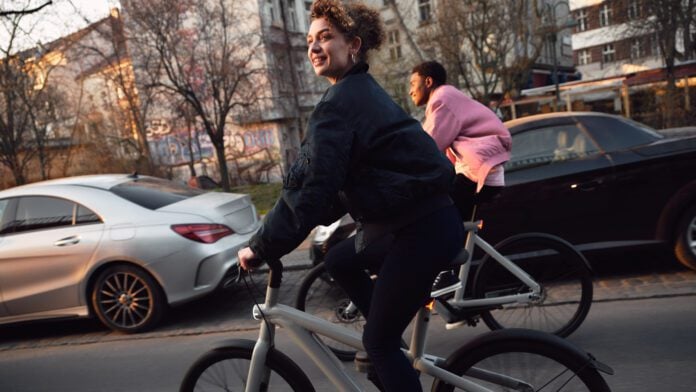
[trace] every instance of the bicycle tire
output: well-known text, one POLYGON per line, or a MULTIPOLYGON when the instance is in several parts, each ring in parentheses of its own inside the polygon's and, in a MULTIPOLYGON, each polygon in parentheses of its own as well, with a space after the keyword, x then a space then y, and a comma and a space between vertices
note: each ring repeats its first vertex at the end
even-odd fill
MULTIPOLYGON (((509 391, 513 390, 528 391, 597 392, 610 392, 610 388, 598 370, 603 369, 613 375, 613 370, 605 365, 599 363, 589 354, 580 350, 562 338, 538 331, 519 329, 506 329, 486 333, 466 344, 450 356, 442 367, 454 373, 493 391, 509 391), (485 381, 478 377, 473 377, 472 369, 482 370, 511 377, 521 383, 513 387, 493 382, 485 381)), ((433 382, 432 392, 452 392, 454 387, 438 379, 433 382)))
MULTIPOLYGON (((189 369, 182 382, 179 392, 232 391, 240 391, 244 390, 255 342, 250 340, 239 340, 228 346, 211 350, 202 355, 189 369)), ((268 354, 266 364, 271 372, 268 384, 262 386, 261 391, 295 391, 299 392, 314 391, 314 388, 309 379, 301 369, 288 356, 272 348, 268 354)))
MULTIPOLYGON (((295 303, 295 307, 300 310, 316 316, 353 329, 362 333, 366 320, 358 310, 351 314, 344 312, 345 308, 350 301, 347 295, 329 275, 326 271, 324 263, 320 263, 311 269, 303 279, 299 288, 295 303)), ((337 357, 343 361, 350 361, 354 359, 357 351, 352 347, 325 337, 321 337, 323 343, 332 350, 337 357)))
MULTIPOLYGON (((526 304, 507 304, 495 309, 481 311, 481 318, 488 327, 493 330, 505 328, 528 328, 550 333, 566 338, 581 325, 588 313, 592 302, 593 292, 592 272, 584 256, 569 243, 555 236, 542 233, 526 233, 508 238, 495 246, 496 250, 510 259, 535 279, 542 287, 542 298, 526 304)), ((526 292, 528 288, 488 254, 479 266, 473 282, 475 298, 480 298, 526 292)))

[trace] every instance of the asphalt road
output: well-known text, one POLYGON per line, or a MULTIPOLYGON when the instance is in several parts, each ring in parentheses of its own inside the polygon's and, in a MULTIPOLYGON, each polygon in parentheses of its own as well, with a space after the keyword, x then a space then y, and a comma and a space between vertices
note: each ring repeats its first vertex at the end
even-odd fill
MULTIPOLYGON (((256 330, 207 333, 115 340, 86 344, 48 345, 32 348, 0 351, 0 390, 4 392, 83 392, 107 391, 112 392, 151 392, 176 391, 186 369, 201 353, 227 338, 255 338, 256 330)), ((693 343, 696 323, 696 315, 692 295, 674 297, 601 302, 594 306, 586 322, 569 340, 594 354, 598 358, 613 367, 617 374, 605 377, 614 391, 690 391, 696 382, 696 374, 692 371, 696 363, 696 347, 693 343)), ((457 345, 487 330, 483 326, 446 331, 436 320, 429 335, 431 352, 446 355, 457 345)), ((330 384, 297 348, 291 344, 281 330, 278 335, 278 346, 303 366, 318 391, 334 391, 330 384)), ((368 391, 374 391, 361 373, 357 378, 368 391)), ((429 388, 431 380, 423 378, 424 388, 429 388)))
MULTIPOLYGON (((80 320, 26 324, 0 327, 0 391, 171 391, 176 389, 184 372, 197 356, 221 340, 231 337, 255 338, 257 325, 251 318, 250 309, 252 300, 242 284, 235 288, 173 310, 162 326, 153 332, 136 335, 126 335, 105 331, 96 321, 80 320)), ((696 346, 693 342, 696 332, 696 307, 693 302, 696 291, 696 272, 685 270, 673 261, 649 257, 641 259, 627 258, 624 266, 613 263, 601 266, 595 285, 595 302, 585 323, 570 337, 571 341, 590 351, 618 372, 607 380, 615 391, 671 391, 692 390, 696 377, 692 370, 696 363, 696 346)), ((429 336, 433 353, 445 355, 454 347, 453 342, 462 342, 488 330, 483 326, 446 331, 443 326, 433 325, 429 336)), ((297 283, 304 273, 302 255, 301 251, 285 262, 292 268, 286 272, 282 302, 292 303, 297 283)), ((311 363, 307 368, 310 378, 317 381, 317 391, 334 390, 311 363)), ((281 333, 278 344, 301 363, 308 361, 281 333)), ((254 297, 261 300, 265 282, 262 275, 255 275, 258 291, 254 297)), ((423 386, 429 388, 430 381, 426 379, 423 386)))

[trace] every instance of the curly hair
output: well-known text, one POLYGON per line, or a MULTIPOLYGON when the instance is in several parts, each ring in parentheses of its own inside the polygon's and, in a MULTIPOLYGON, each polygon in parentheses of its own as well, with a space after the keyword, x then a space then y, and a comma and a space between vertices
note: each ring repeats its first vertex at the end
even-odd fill
POLYGON ((379 49, 385 38, 384 28, 382 22, 379 12, 358 1, 324 0, 315 0, 312 5, 311 10, 311 20, 325 18, 343 34, 349 39, 356 37, 361 38, 361 47, 358 54, 361 60, 365 60, 368 51, 374 49, 379 49))

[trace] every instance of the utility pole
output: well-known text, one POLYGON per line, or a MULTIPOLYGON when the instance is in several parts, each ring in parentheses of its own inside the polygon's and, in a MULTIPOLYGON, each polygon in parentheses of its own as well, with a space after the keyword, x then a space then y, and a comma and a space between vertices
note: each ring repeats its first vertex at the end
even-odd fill
POLYGON ((296 130, 288 132, 288 140, 292 149, 291 152, 285 146, 285 157, 287 168, 294 160, 299 151, 300 139, 300 135, 303 128, 303 124, 301 116, 301 108, 299 100, 299 85, 297 73, 297 68, 294 61, 292 42, 288 28, 286 10, 287 8, 285 2, 288 0, 279 0, 280 8, 280 12, 283 28, 286 55, 288 60, 289 71, 291 78, 291 85, 296 122, 296 130))

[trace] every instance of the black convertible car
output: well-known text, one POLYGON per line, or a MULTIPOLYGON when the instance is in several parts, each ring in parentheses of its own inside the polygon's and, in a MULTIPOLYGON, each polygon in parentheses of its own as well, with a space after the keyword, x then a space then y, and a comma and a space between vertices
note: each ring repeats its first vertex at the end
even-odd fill
POLYGON ((673 248, 678 260, 687 267, 696 269, 696 137, 666 137, 647 126, 622 117, 592 112, 566 112, 532 116, 506 122, 513 136, 513 157, 505 166, 506 188, 497 199, 480 207, 478 215, 486 221, 486 227, 482 235, 492 243, 518 232, 538 231, 555 234, 577 245, 582 251, 603 250, 615 247, 630 247, 646 244, 663 244, 673 248))
MULTIPOLYGON (((618 116, 592 112, 564 112, 532 116, 506 122, 513 138, 512 159, 505 164, 506 188, 495 200, 479 206, 477 216, 486 222, 481 236, 492 245, 512 235, 525 232, 544 232, 557 235, 571 242, 586 254, 605 251, 612 248, 633 248, 647 245, 667 246, 673 249, 679 261, 689 268, 696 269, 696 136, 680 136, 696 134, 696 129, 658 132, 643 124, 618 116)), ((355 225, 350 217, 346 216, 329 227, 320 226, 315 232, 309 253, 316 264, 320 262, 328 249, 336 243, 354 232, 355 225)))

